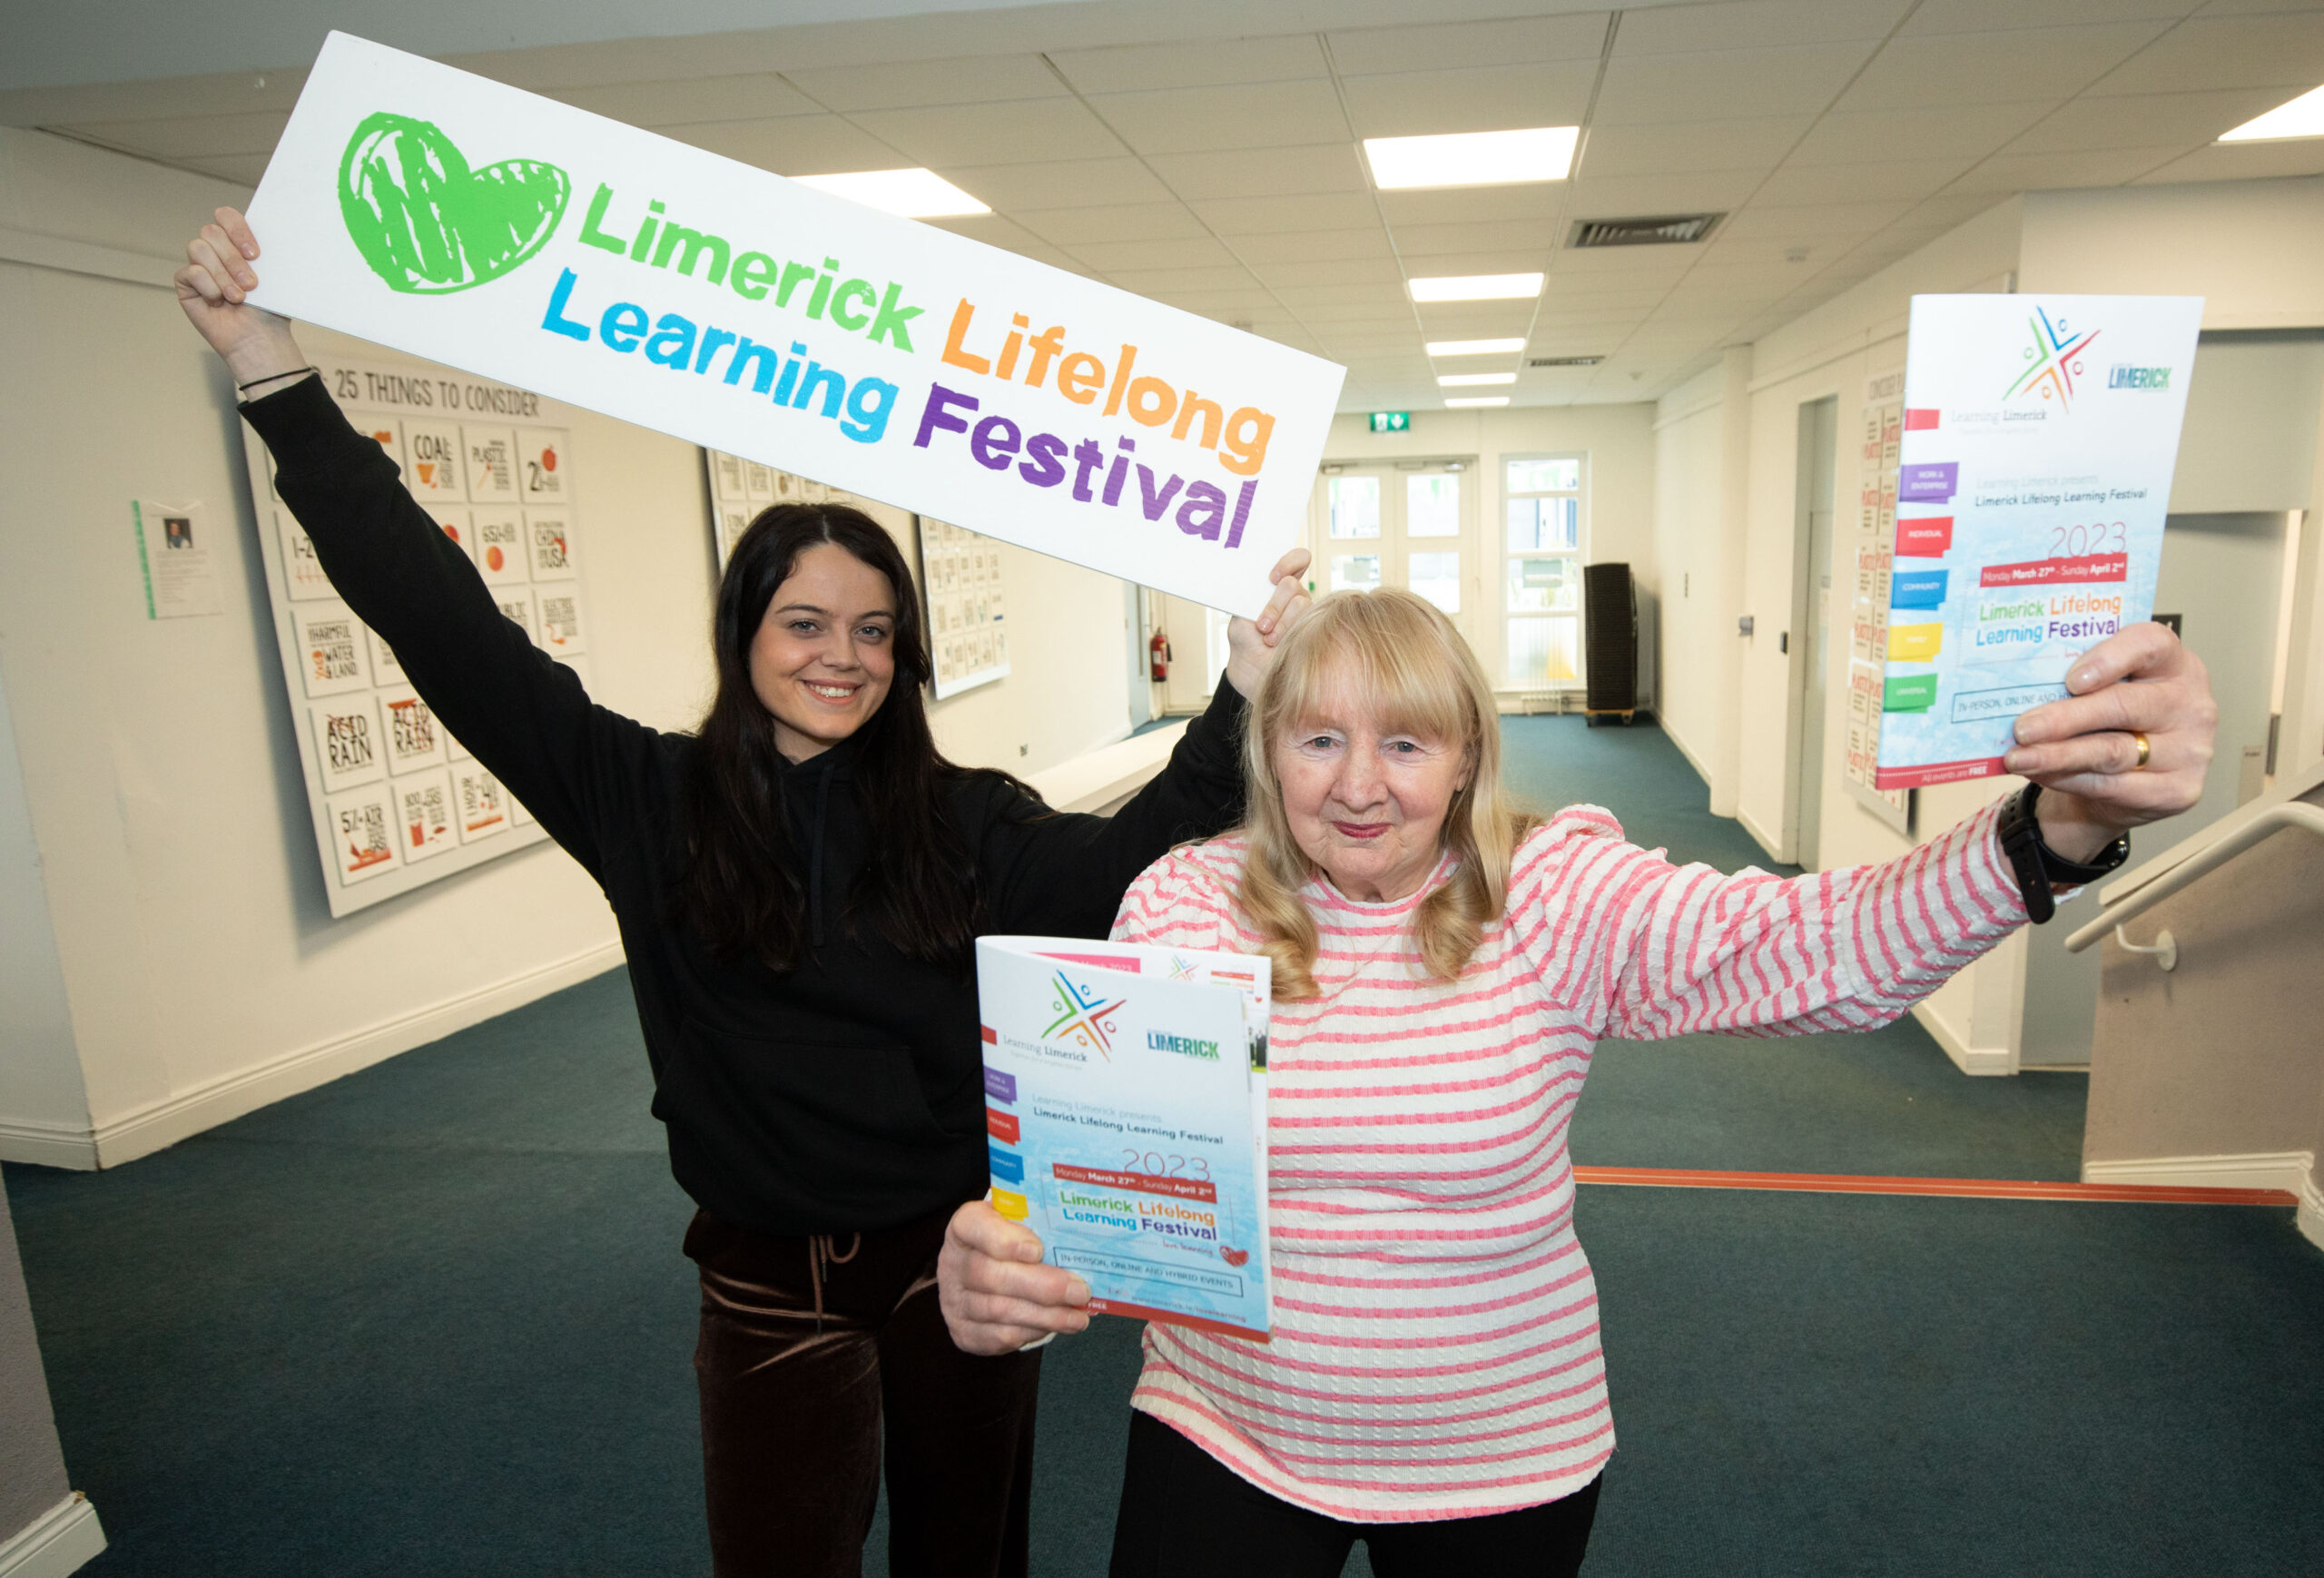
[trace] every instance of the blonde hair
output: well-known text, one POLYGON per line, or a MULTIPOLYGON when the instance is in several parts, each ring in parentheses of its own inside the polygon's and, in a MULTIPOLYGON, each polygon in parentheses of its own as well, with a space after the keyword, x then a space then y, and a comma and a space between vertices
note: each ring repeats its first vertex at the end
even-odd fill
POLYGON ((1517 810, 1502 790, 1499 718, 1490 684, 1468 645, 1434 605, 1407 591, 1383 589, 1326 596, 1285 638, 1248 713, 1244 744, 1248 804, 1245 829, 1248 850, 1236 895, 1237 906, 1260 934, 1274 970, 1274 997, 1289 1002, 1315 997, 1316 925, 1299 891, 1317 872, 1293 835, 1274 764, 1274 749, 1336 695, 1357 699, 1383 729, 1454 745, 1464 752, 1466 782, 1448 805, 1439 844, 1455 857, 1456 870, 1419 907, 1412 922, 1421 954, 1433 977, 1457 980, 1489 926, 1503 915, 1513 853, 1539 819, 1517 810))

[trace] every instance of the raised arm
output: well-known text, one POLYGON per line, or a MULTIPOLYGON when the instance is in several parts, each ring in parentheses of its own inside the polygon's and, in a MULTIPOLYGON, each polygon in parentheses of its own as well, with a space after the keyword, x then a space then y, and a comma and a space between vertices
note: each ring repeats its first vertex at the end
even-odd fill
MULTIPOLYGON (((1642 1040, 1704 1031, 1767 1034, 1866 1028, 1898 1016, 2029 918, 2023 887, 1997 837, 2002 804, 1986 806, 1935 841, 1886 863, 1784 880, 1754 871, 1726 877, 1701 866, 1681 868, 1610 840, 1568 843, 1559 891, 1590 893, 1608 1033, 1642 1040)), ((2026 713, 2005 764, 2039 785, 2033 812, 2048 867, 2101 862, 2131 828, 2187 810, 2200 797, 2218 715, 2202 663, 2162 626, 2137 625, 2086 653, 2068 676, 2069 697, 2026 713)))
POLYGON ((590 705, 576 675, 539 650, 500 610, 476 569, 404 488, 392 460, 350 425, 306 362, 286 321, 248 304, 259 245, 240 214, 224 208, 192 243, 175 281, 182 306, 249 399, 242 410, 275 458, 277 490, 306 529, 336 592, 393 650, 418 691, 451 733, 523 803, 560 843, 594 872, 599 868, 604 799, 620 774, 607 769, 646 748, 651 731, 590 705))
POLYGON ((1256 694, 1275 646, 1304 614, 1308 601, 1300 581, 1309 562, 1305 549, 1295 549, 1274 567, 1275 594, 1257 619, 1229 622, 1230 663, 1206 712, 1192 721, 1162 773, 1111 816, 1019 812, 994 820, 981 864, 989 882, 989 911, 996 931, 1094 937, 1105 935, 1126 891, 1138 873, 1177 843, 1211 835, 1236 824, 1242 817, 1245 698, 1256 694))

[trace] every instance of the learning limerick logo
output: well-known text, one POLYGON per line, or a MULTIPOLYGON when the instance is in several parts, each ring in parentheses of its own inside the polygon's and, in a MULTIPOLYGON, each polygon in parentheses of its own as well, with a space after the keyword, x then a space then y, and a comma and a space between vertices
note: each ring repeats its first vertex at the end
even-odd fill
POLYGON ((1054 975, 1052 1009, 1059 1011, 1059 1017, 1042 1032, 1044 1040, 1057 1039, 1071 1041, 1097 1050, 1109 1060, 1113 1019, 1126 1004, 1127 999, 1106 1001, 1101 994, 1086 992, 1073 985, 1061 971, 1054 975))
POLYGON ((381 111, 359 124, 342 157, 339 192, 341 212, 351 239, 368 264, 393 291, 415 294, 445 294, 469 289, 503 276, 537 253, 553 234, 566 205, 571 183, 563 169, 545 162, 514 159, 473 171, 457 146, 433 123, 381 111))
POLYGON ((2057 399, 2062 410, 2070 409, 2077 378, 2083 371, 2082 356, 2099 335, 2096 330, 2073 335, 2065 318, 2053 319, 2038 307, 2028 324, 2031 342, 2023 353, 2027 366, 2004 393, 2004 399, 2037 390, 2043 399, 2057 399))

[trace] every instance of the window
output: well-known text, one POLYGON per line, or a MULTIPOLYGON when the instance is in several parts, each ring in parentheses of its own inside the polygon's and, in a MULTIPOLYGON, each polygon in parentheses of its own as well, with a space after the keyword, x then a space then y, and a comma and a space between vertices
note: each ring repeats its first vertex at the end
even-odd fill
POLYGON ((1538 685, 1579 679, 1581 571, 1584 552, 1581 514, 1583 458, 1571 456, 1512 459, 1505 461, 1506 535, 1503 546, 1504 683, 1513 685, 1538 685))

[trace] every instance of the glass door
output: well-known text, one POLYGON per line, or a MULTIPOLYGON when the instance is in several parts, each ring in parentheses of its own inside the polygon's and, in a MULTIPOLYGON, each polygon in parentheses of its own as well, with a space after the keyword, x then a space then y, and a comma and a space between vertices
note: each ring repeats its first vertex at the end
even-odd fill
POLYGON ((1582 458, 1568 456, 1505 460, 1506 536, 1502 547, 1503 683, 1513 687, 1571 684, 1582 677, 1580 617, 1583 561, 1582 458))
POLYGON ((1476 637, 1469 624, 1477 598, 1479 573, 1474 548, 1472 490, 1467 463, 1459 460, 1360 468, 1351 465, 1323 476, 1317 497, 1316 578, 1319 591, 1369 590, 1384 586, 1413 591, 1443 610, 1472 642, 1476 637))

